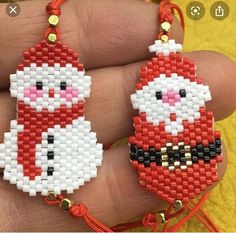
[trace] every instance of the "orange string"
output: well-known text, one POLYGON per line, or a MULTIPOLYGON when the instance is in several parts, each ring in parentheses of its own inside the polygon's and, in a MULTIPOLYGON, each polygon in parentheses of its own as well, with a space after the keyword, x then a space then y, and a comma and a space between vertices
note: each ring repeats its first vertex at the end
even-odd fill
POLYGON ((191 218, 202 206, 208 198, 209 194, 207 193, 204 195, 203 195, 199 201, 189 213, 177 223, 175 225, 168 229, 168 231, 173 232, 179 231, 177 230, 182 227, 190 218, 191 220, 191 218))
MULTIPOLYGON (((82 218, 89 228, 95 231, 96 232, 114 232, 100 222, 88 212, 88 210, 86 207, 83 203, 80 204, 74 204, 69 208, 69 212, 73 217, 78 218, 82 218)), ((49 200, 47 196, 45 199, 45 203, 53 206, 60 205, 61 201, 65 198, 64 197, 63 195, 57 195, 55 200, 49 200)))
MULTIPOLYGON (((210 219, 208 215, 204 210, 200 209, 199 210, 199 211, 203 216, 206 221, 210 224, 213 229, 213 232, 220 232, 220 231, 217 225, 210 219)), ((190 202, 194 205, 195 205, 197 204, 193 201, 190 202)))
MULTIPOLYGON (((168 22, 171 26, 173 23, 173 10, 176 10, 178 12, 181 22, 181 23, 183 30, 185 29, 185 25, 184 18, 183 14, 179 6, 176 5, 171 3, 170 0, 162 0, 159 7, 159 18, 160 24, 164 22, 168 22)), ((164 34, 168 35, 169 38, 169 34, 168 32, 160 32, 158 36, 159 39, 163 34, 164 34)))
MULTIPOLYGON (((60 8, 62 4, 63 4, 65 0, 53 0, 53 1, 49 3, 46 7, 46 11, 49 16, 54 15, 58 16, 58 18, 61 14, 61 10, 60 8)), ((61 36, 61 34, 59 28, 56 26, 54 26, 50 25, 45 31, 44 35, 46 39, 47 39, 50 33, 56 34, 58 40, 60 40, 61 36)))

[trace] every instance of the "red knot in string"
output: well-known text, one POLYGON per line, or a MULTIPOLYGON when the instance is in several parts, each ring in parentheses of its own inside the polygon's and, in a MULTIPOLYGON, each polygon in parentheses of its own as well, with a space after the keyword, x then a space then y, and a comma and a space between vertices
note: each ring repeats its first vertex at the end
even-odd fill
POLYGON ((55 15, 60 16, 61 14, 60 6, 61 8, 61 6, 64 2, 64 0, 53 0, 53 1, 49 3, 46 7, 46 12, 47 10, 48 15, 55 15))

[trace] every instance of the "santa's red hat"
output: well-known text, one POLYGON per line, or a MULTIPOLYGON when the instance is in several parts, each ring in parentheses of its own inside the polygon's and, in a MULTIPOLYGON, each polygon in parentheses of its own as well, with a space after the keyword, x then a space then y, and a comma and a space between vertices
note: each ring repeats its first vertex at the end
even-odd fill
POLYGON ((196 76, 196 66, 194 62, 189 59, 182 57, 181 53, 182 49, 182 45, 175 42, 175 40, 170 40, 166 43, 164 43, 160 40, 156 40, 154 45, 149 47, 150 52, 155 52, 156 56, 154 57, 144 65, 141 68, 141 78, 140 82, 136 86, 136 90, 140 90, 150 82, 154 80, 154 78, 160 77, 161 74, 163 74, 167 77, 171 77, 172 74, 177 74, 178 76, 182 76, 187 79, 193 82, 202 83, 202 80, 196 76))
POLYGON ((44 64, 48 64, 48 66, 52 66, 52 67, 56 64, 60 64, 60 67, 65 67, 67 63, 68 64, 71 64, 73 68, 74 67, 78 68, 78 71, 83 71, 84 69, 83 65, 79 63, 78 54, 73 51, 69 46, 65 44, 60 41, 58 41, 54 43, 48 43, 47 41, 43 40, 38 44, 23 53, 24 61, 17 66, 18 70, 22 70, 26 67, 30 67, 32 63, 36 64, 37 67, 41 67, 44 64))

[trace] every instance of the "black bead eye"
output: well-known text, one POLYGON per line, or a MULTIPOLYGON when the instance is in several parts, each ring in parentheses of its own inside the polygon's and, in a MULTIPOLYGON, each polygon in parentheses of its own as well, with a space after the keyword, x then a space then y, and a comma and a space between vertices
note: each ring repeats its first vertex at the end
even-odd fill
POLYGON ((67 87, 66 82, 61 82, 60 87, 61 90, 66 90, 66 85, 67 87))
POLYGON ((157 100, 161 100, 162 98, 162 93, 163 92, 160 91, 156 92, 156 98, 157 100))
POLYGON ((186 90, 185 89, 182 89, 179 91, 180 97, 186 97, 186 90))
POLYGON ((43 86, 43 83, 41 81, 37 81, 39 82, 36 82, 36 86, 37 90, 42 90, 43 86))

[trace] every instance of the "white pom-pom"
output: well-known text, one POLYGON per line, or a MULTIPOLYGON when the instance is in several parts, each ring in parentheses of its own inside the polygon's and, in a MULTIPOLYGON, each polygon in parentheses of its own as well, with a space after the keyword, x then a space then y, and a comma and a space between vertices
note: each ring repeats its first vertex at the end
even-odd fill
POLYGON ((175 42, 175 40, 170 40, 166 43, 164 43, 160 40, 156 40, 154 44, 150 46, 149 45, 149 50, 151 53, 154 52, 157 54, 163 54, 165 56, 169 56, 170 53, 174 53, 181 52, 182 50, 182 45, 175 42))

